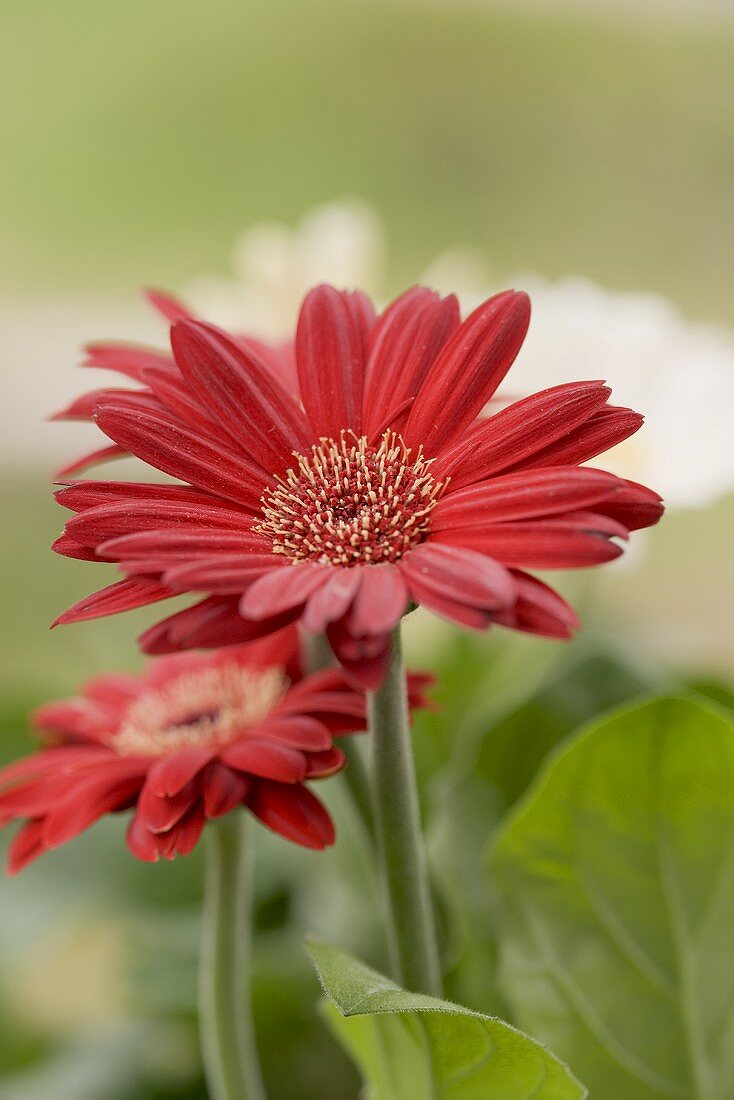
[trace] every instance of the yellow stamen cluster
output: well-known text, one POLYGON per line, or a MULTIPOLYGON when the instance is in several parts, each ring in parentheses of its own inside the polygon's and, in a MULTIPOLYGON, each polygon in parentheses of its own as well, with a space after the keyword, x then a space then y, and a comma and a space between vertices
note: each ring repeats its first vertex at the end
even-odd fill
POLYGON ((422 542, 427 532, 430 515, 447 483, 438 483, 429 470, 432 459, 425 459, 420 448, 413 452, 396 432, 386 431, 377 444, 369 444, 366 437, 343 431, 338 440, 323 437, 306 455, 295 453, 295 464, 262 498, 262 521, 255 529, 271 540, 274 553, 285 555, 294 562, 311 561, 340 567, 397 561, 406 551, 422 542))
POLYGON ((287 681, 282 668, 251 669, 232 662, 185 673, 138 698, 128 710, 123 724, 113 738, 114 749, 122 755, 164 755, 169 752, 194 747, 226 744, 263 720, 286 689, 287 681))

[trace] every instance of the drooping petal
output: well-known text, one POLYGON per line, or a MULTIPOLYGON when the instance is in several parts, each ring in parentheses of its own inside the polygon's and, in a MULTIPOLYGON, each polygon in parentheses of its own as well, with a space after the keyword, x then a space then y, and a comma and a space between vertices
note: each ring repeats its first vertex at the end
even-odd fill
POLYGON ((323 632, 329 623, 341 618, 350 606, 359 585, 359 569, 334 569, 323 584, 309 597, 301 620, 304 628, 309 633, 318 634, 323 632))
POLYGON ((574 609, 553 589, 536 578, 518 570, 513 570, 517 591, 517 598, 513 606, 497 614, 495 620, 499 624, 522 631, 546 637, 561 639, 569 639, 580 625, 580 621, 574 609))
POLYGON ((356 567, 351 571, 358 574, 359 586, 349 613, 349 629, 357 635, 382 635, 390 632, 400 620, 407 607, 409 599, 407 585, 400 570, 395 564, 385 563, 372 566, 356 567))
POLYGON ((202 781, 202 796, 204 816, 208 819, 217 818, 230 812, 243 802, 251 787, 245 778, 217 762, 213 762, 207 769, 202 781))
POLYGON ((288 839, 309 849, 320 850, 333 844, 335 839, 334 826, 324 806, 311 792, 301 785, 286 785, 263 780, 256 783, 247 801, 250 809, 266 826, 288 839))
POLYGON ((170 589, 154 581, 143 578, 132 577, 115 583, 84 598, 57 617, 52 626, 84 621, 110 615, 117 614, 169 598, 173 594, 170 589))
POLYGON ((328 625, 327 636, 330 644, 337 658, 343 667, 348 678, 365 690, 376 690, 382 682, 387 671, 391 653, 391 641, 389 633, 357 636, 349 629, 346 617, 328 625))
POLYGON ((44 823, 43 818, 27 822, 16 834, 9 846, 7 860, 7 871, 9 875, 16 875, 47 850, 43 838, 43 831, 44 823))
POLYGON ((317 438, 323 436, 338 439, 340 431, 351 429, 359 435, 362 427, 362 400, 368 341, 373 317, 371 306, 365 296, 359 293, 340 292, 329 286, 321 285, 309 292, 301 306, 296 335, 296 354, 299 382, 305 410, 317 438))
POLYGON ((407 422, 404 437, 409 446, 423 445, 427 455, 433 455, 450 443, 468 426, 496 390, 519 352, 529 324, 530 304, 526 294, 507 291, 490 299, 473 312, 461 325, 445 345, 430 369, 417 395, 407 422))
POLYGON ((445 599, 456 601, 486 611, 496 611, 511 605, 515 596, 515 589, 511 574, 504 566, 482 554, 454 546, 442 545, 432 541, 415 548, 400 559, 399 567, 406 581, 412 597, 418 604, 430 591, 445 599))
POLYGON ((330 577, 330 567, 307 563, 289 566, 285 568, 275 567, 255 581, 244 594, 240 602, 240 611, 245 618, 257 621, 272 617, 301 605, 330 577))
POLYGON ((264 725, 261 736, 276 740, 296 749, 311 751, 321 751, 331 747, 332 738, 330 730, 321 722, 314 718, 307 715, 296 713, 290 716, 284 713, 279 716, 271 716, 264 725))

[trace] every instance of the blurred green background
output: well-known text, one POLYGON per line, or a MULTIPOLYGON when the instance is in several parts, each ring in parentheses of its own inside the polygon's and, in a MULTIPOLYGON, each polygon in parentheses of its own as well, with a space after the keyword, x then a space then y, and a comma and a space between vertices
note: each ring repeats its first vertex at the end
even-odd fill
MULTIPOLYGON (((673 299, 688 317, 730 322, 734 276, 734 28, 725 11, 703 18, 697 5, 670 19, 663 8, 619 11, 612 1, 578 11, 572 5, 308 0, 98 3, 92 0, 3 0, 0 42, 0 254, 0 302, 11 312, 19 302, 35 327, 68 299, 131 301, 141 284, 178 288, 204 272, 226 273, 235 236, 261 218, 294 223, 314 204, 352 194, 371 202, 384 218, 389 242, 388 290, 412 280, 438 252, 459 242, 482 250, 496 275, 528 269, 552 277, 578 271, 612 288, 653 289, 673 299)), ((0 883, 0 1093, 10 1100, 141 1100, 203 1096, 191 1028, 200 856, 161 869, 138 866, 122 849, 120 823, 109 822, 14 882, 0 883)), ((431 836, 439 864, 458 828, 470 833, 475 854, 502 810, 520 794, 548 746, 603 706, 695 676, 701 691, 727 698, 716 678, 733 666, 722 649, 731 616, 715 584, 700 595, 695 578, 730 562, 731 500, 705 513, 677 515, 653 535, 646 568, 617 582, 611 598, 653 615, 671 596, 680 616, 699 614, 700 654, 674 670, 614 639, 603 606, 588 606, 589 633, 569 654, 523 640, 467 640, 424 623, 411 631, 415 650, 443 672, 447 727, 470 730, 463 744, 426 719, 417 732, 431 836), (474 759, 485 760, 478 778, 469 776, 474 759)), ((265 1064, 274 1097, 357 1096, 355 1075, 313 1014, 318 991, 298 946, 305 925, 381 957, 363 838, 335 781, 332 794, 344 841, 328 858, 294 853, 262 834, 257 1005, 265 1064)), ((54 614, 100 583, 100 570, 53 557, 47 548, 62 522, 46 489, 47 470, 10 462, 0 474, 5 522, 0 551, 6 656, 2 670, 3 760, 22 751, 27 710, 103 667, 138 665, 133 638, 151 619, 150 612, 48 634, 54 614)), ((454 996, 491 1012, 492 945, 482 919, 469 916, 461 946, 448 942, 454 996)), ((477 885, 463 895, 470 914, 484 912, 477 885)), ((1 362, 13 393, 15 363, 6 346, 1 362)), ((35 395, 39 418, 49 410, 43 390, 35 395)), ((88 337, 126 335, 94 329, 88 337)))

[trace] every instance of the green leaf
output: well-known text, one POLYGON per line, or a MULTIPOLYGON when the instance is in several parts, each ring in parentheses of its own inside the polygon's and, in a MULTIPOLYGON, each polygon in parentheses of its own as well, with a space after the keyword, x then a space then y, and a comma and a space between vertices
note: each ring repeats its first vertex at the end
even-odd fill
POLYGON ((382 975, 342 951, 321 941, 309 940, 307 947, 328 999, 327 1018, 338 1040, 354 1058, 367 1082, 367 1100, 577 1100, 588 1095, 564 1065, 539 1043, 501 1021, 429 996, 406 992, 382 975))
POLYGON ((491 866, 500 895, 500 981, 518 1023, 552 1045, 586 1081, 595 1100, 649 1100, 673 1097, 682 1100, 732 1100, 734 1092, 734 729, 725 714, 683 698, 658 700, 619 713, 595 725, 554 754, 492 847, 491 866))

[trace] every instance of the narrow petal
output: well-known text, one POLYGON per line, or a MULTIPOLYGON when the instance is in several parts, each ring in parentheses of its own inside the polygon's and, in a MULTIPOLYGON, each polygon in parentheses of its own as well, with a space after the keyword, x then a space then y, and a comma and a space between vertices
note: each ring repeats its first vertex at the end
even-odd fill
POLYGON ((204 591, 214 594, 233 595, 241 593, 247 586, 265 576, 270 576, 288 568, 285 564, 274 564, 272 554, 250 552, 230 554, 222 552, 198 560, 194 560, 166 569, 163 575, 164 582, 175 592, 204 591))
POLYGON ((120 613, 169 598, 173 594, 171 590, 151 580, 133 577, 113 584, 86 597, 61 614, 51 626, 83 621, 120 613))
POLYGON ((450 476, 453 489, 479 481, 516 465, 567 435, 594 415, 605 403, 612 391, 600 382, 575 382, 545 390, 518 401, 489 417, 478 421, 436 459, 432 472, 439 481, 450 476))
POLYGON ((186 501, 164 500, 153 499, 132 502, 117 502, 102 504, 78 513, 68 520, 65 526, 65 533, 79 543, 95 546, 120 537, 143 532, 159 532, 163 529, 171 527, 185 528, 194 525, 210 529, 209 537, 213 537, 211 529, 239 533, 250 526, 249 518, 240 512, 227 510, 217 506, 216 498, 211 498, 211 504, 192 504, 186 501))
POLYGON ((191 808, 199 798, 199 785, 191 781, 171 796, 160 796, 153 791, 147 782, 143 787, 138 802, 138 813, 148 830, 153 833, 164 833, 172 829, 191 808))
POLYGON ((529 324, 530 304, 526 294, 507 291, 484 303, 467 318, 448 341, 428 372, 410 413, 404 435, 409 446, 423 445, 427 454, 433 455, 456 438, 471 422, 497 389, 519 352, 529 324))
POLYGON ((7 860, 7 869, 9 876, 17 874, 47 850, 43 838, 44 820, 40 819, 31 821, 24 825, 16 834, 9 846, 7 860))
POLYGON ((286 838, 307 848, 321 850, 333 844, 335 839, 334 826, 324 806, 311 792, 301 785, 286 785, 260 780, 248 798, 248 807, 266 826, 286 838))
POLYGON ((366 298, 358 292, 341 292, 329 286, 321 285, 312 290, 305 298, 299 316, 296 338, 296 355, 300 388, 306 412, 316 436, 338 438, 341 430, 352 430, 359 434, 362 426, 362 400, 367 347, 371 323, 371 308, 366 298))
MULTIPOLYGON (((490 525, 483 528, 468 528, 436 534, 435 539, 448 542, 454 547, 466 547, 488 555, 507 566, 526 568, 551 569, 588 567, 616 559, 622 552, 622 548, 610 541, 604 526, 604 517, 599 516, 597 523, 591 518, 582 517, 574 521, 565 521, 561 518, 551 520, 490 525)), ((620 534, 618 527, 608 533, 620 534)))
POLYGON ((213 440, 164 411, 132 411, 117 405, 108 404, 98 407, 95 420, 103 432, 121 446, 156 469, 218 495, 257 509, 267 478, 262 469, 229 449, 221 443, 213 440))
POLYGON ((181 320, 193 319, 194 315, 181 301, 169 293, 154 289, 147 288, 143 293, 145 298, 155 310, 171 323, 181 320))
POLYGON ((518 462, 516 467, 527 469, 540 466, 577 464, 588 461, 628 438, 639 430, 644 422, 644 417, 631 409, 609 406, 600 410, 593 416, 570 432, 525 460, 518 462))
POLYGON ((228 428, 257 462, 269 470, 280 471, 286 467, 293 451, 304 451, 311 440, 305 417, 293 398, 281 387, 267 366, 254 354, 213 326, 199 322, 182 322, 172 327, 171 338, 174 355, 183 375, 205 409, 228 428))
POLYGON ((125 342, 96 342, 85 345, 86 359, 82 362, 81 366, 113 371, 142 382, 144 370, 154 366, 170 366, 172 361, 170 356, 157 350, 125 342))
POLYGON ((631 481, 622 481, 620 490, 607 502, 603 502, 594 506, 594 512, 606 515, 622 524, 630 531, 645 528, 656 524, 664 512, 663 500, 655 491, 631 481))
POLYGON ((102 463, 120 458, 126 457, 127 453, 126 449, 118 444, 99 448, 80 457, 58 468, 54 473, 54 478, 60 480, 83 472, 90 468, 102 463))
POLYGON ((431 527, 433 531, 464 526, 476 527, 481 525, 551 515, 589 506, 614 497, 622 488, 622 482, 615 476, 599 470, 572 466, 550 468, 498 476, 489 480, 453 491, 451 486, 432 514, 431 527))
POLYGON ((395 300, 383 313, 376 325, 368 361, 363 422, 365 432, 369 437, 390 427, 400 428, 390 417, 398 410, 408 408, 441 349, 460 323, 459 305, 454 295, 443 299, 436 293, 424 287, 414 287, 395 300))
POLYGON ((55 498, 62 506, 76 512, 99 506, 120 503, 129 507, 139 501, 150 501, 162 512, 170 504, 176 505, 186 503, 196 506, 221 509, 225 513, 247 518, 250 514, 240 506, 232 502, 218 499, 207 492, 184 485, 149 482, 132 482, 82 479, 65 485, 55 492, 55 498))

